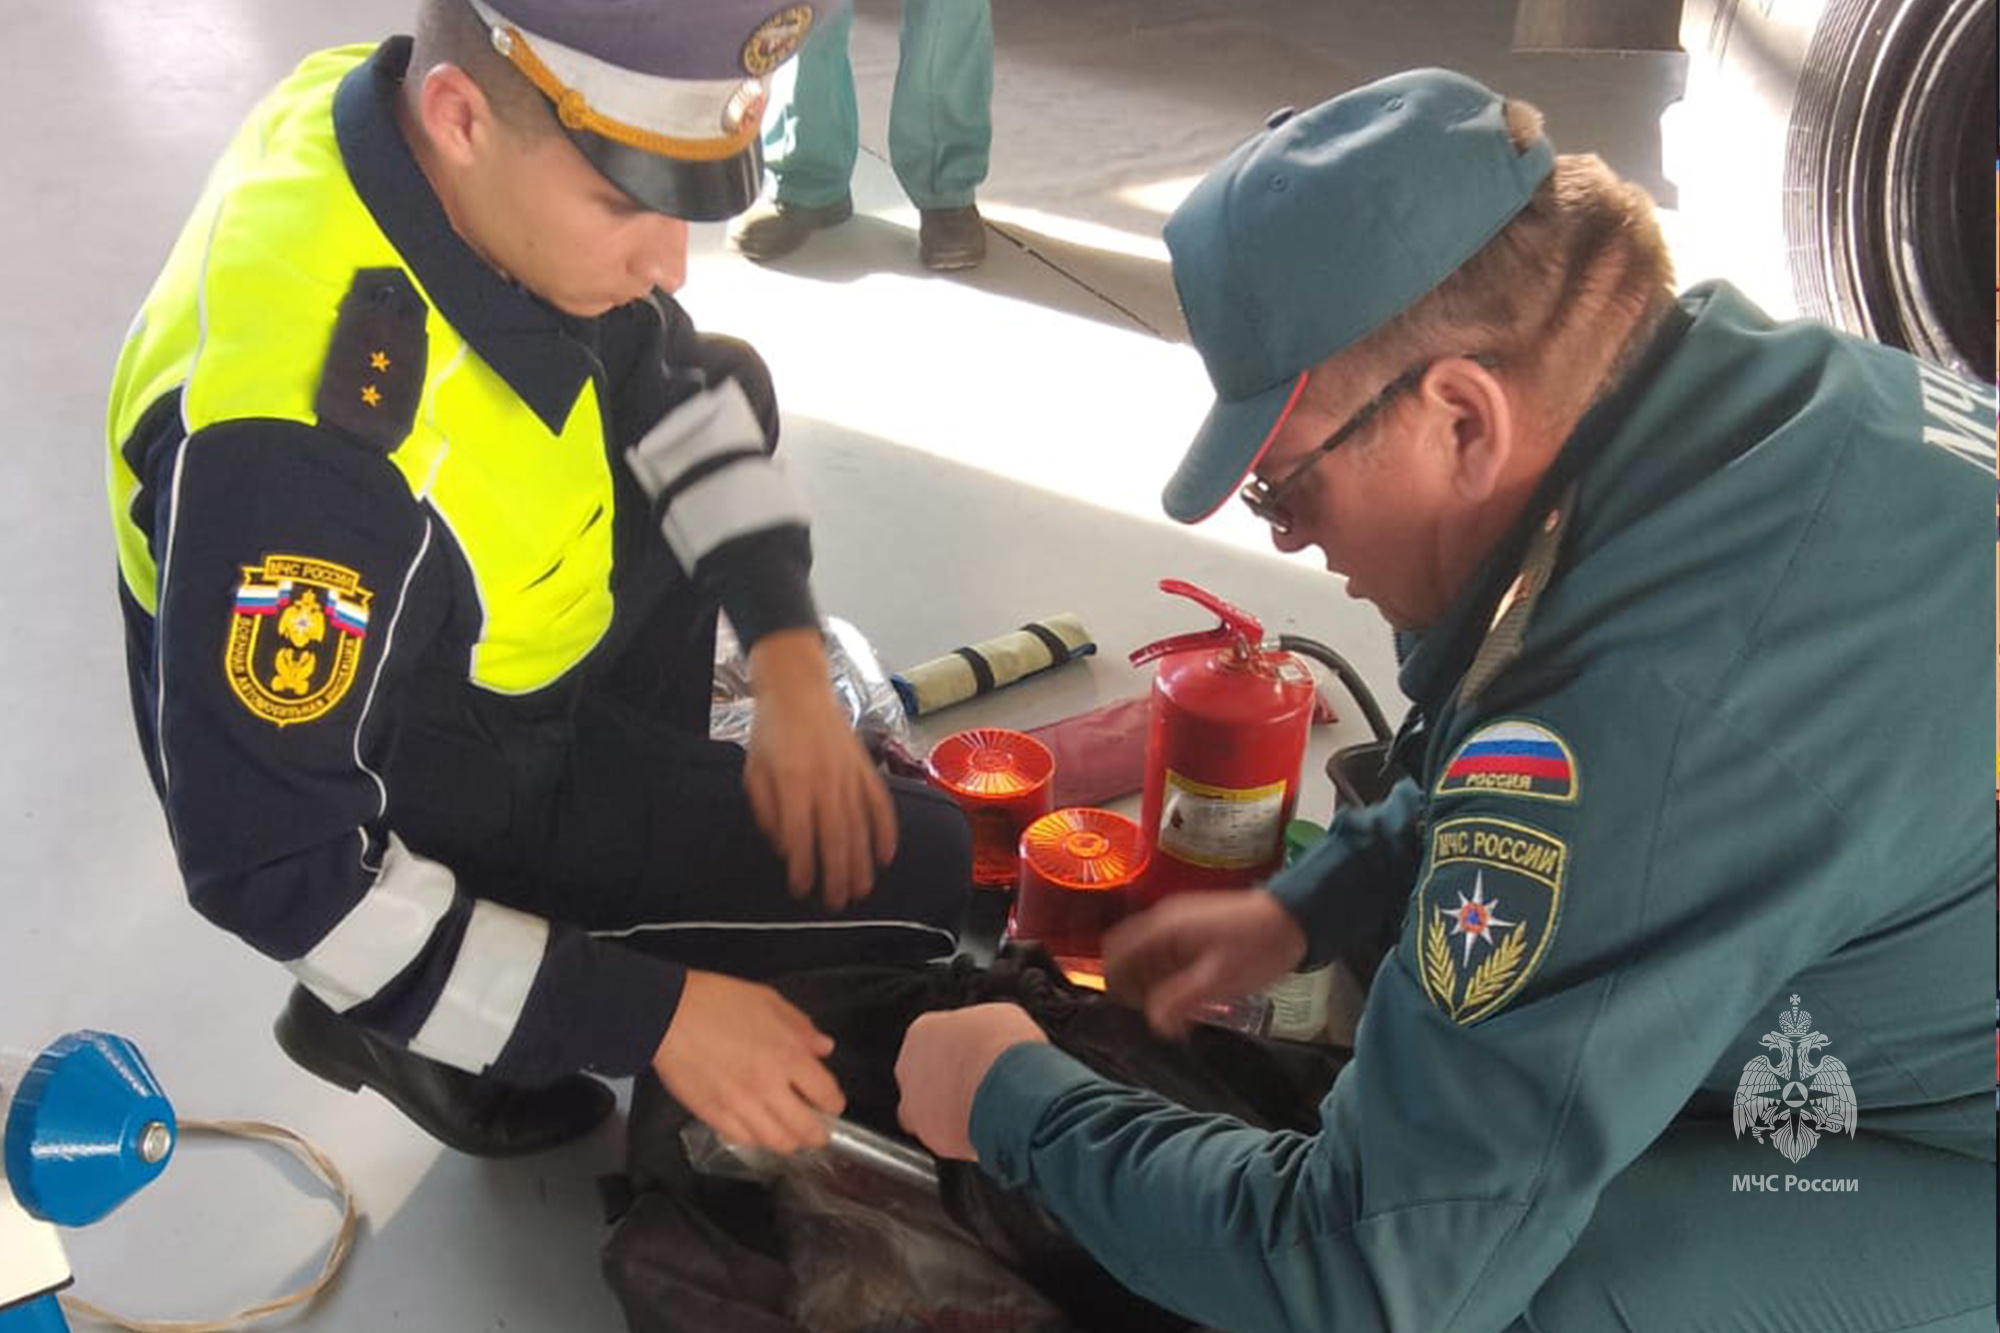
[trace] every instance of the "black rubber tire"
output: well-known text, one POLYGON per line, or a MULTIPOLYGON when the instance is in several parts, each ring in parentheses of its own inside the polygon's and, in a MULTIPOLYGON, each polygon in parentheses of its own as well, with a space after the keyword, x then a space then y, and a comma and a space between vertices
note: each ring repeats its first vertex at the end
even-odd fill
MULTIPOLYGON (((1775 186, 1785 260, 1798 310, 1985 379, 1994 374, 1994 334, 1986 316, 1986 289, 1994 272, 1985 236, 1993 215, 1986 196, 1987 128, 1996 108, 1995 0, 1829 0, 1819 8, 1758 0, 1690 2, 1683 28, 1683 44, 1704 69, 1691 72, 1690 97, 1701 87, 1758 84, 1771 113, 1787 117, 1781 162, 1770 172, 1746 171, 1741 178, 1759 188, 1775 186)), ((1687 224, 1700 227, 1730 226, 1710 193, 1706 211, 1690 207, 1687 224)), ((1732 150, 1710 121, 1702 151, 1724 156, 1732 150)))

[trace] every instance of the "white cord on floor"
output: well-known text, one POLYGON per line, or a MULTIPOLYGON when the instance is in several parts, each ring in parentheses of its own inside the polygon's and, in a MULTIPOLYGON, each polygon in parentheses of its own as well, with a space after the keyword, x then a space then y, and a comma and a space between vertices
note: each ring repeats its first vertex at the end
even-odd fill
POLYGON ((294 1293, 251 1307, 221 1321, 160 1321, 129 1319, 67 1293, 59 1299, 69 1316, 139 1333, 232 1333, 314 1300, 332 1282, 351 1250, 359 1227, 359 1211, 353 1192, 341 1172, 319 1149, 297 1133, 278 1126, 258 1121, 183 1121, 179 1125, 179 1133, 248 1139, 273 1144, 292 1154, 335 1193, 342 1208, 342 1221, 316 1280, 294 1293))

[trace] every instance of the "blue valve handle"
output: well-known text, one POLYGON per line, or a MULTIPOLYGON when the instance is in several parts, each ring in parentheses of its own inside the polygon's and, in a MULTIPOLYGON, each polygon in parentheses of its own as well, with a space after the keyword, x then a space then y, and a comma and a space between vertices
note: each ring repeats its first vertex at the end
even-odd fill
MULTIPOLYGON (((61 1227, 81 1227, 101 1220, 160 1174, 170 1159, 176 1135, 174 1112, 138 1049, 123 1038, 81 1030, 57 1040, 38 1057, 15 1090, 1 1141, 6 1179, 17 1201, 31 1216, 61 1227)), ((0 1333, 14 1333, 13 1327, 0 1322, 0 1333)))

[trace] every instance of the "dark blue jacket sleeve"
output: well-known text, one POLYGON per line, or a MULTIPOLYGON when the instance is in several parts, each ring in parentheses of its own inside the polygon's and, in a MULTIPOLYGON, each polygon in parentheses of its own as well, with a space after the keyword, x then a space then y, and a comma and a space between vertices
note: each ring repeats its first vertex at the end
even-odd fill
POLYGON ((607 371, 613 382, 614 444, 651 503, 659 533, 674 561, 722 604, 745 650, 771 630, 819 626, 810 586, 811 550, 809 517, 776 457, 780 419, 771 377, 756 349, 737 339, 697 333, 689 317, 670 297, 621 309, 607 328, 607 371))
POLYGON ((148 708, 164 807, 191 901, 201 913, 288 967, 326 1001, 414 1050, 458 1067, 534 1083, 584 1066, 624 1075, 646 1066, 679 998, 681 970, 462 891, 450 870, 407 847, 388 822, 387 754, 395 741, 404 685, 447 614, 444 538, 383 455, 302 425, 251 421, 214 427, 182 443, 165 463, 154 528, 159 574, 148 708))

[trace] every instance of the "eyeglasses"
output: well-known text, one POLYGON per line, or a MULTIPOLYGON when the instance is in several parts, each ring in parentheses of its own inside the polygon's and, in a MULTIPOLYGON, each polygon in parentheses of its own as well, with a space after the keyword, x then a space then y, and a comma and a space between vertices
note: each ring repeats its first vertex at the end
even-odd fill
MULTIPOLYGON (((1275 484, 1253 476, 1240 490, 1239 497, 1251 511, 1281 534, 1291 532, 1295 520, 1283 501, 1327 455, 1357 434, 1397 398, 1417 385, 1436 362, 1432 360, 1413 366, 1391 381, 1319 445, 1301 459, 1275 484)), ((1496 363, 1493 357, 1483 354, 1470 354, 1466 357, 1492 370, 1496 363)))

